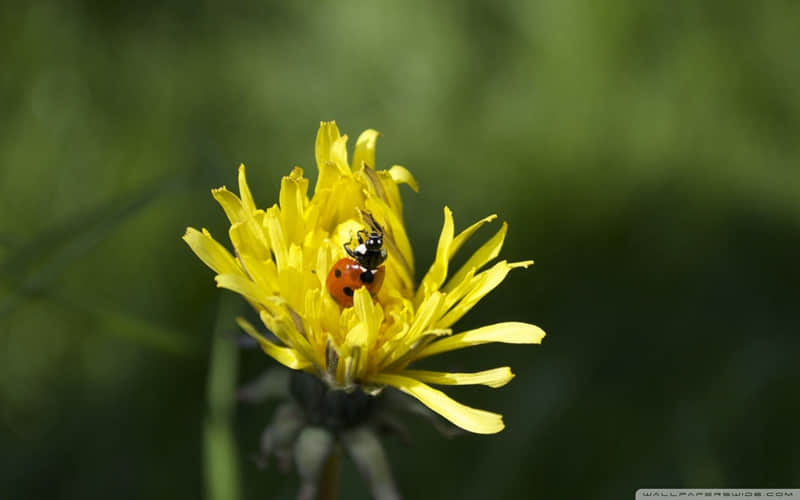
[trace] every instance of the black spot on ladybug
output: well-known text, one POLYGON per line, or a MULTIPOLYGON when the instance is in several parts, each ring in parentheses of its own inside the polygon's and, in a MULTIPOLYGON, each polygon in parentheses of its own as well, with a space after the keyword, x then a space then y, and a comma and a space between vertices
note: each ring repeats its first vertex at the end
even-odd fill
POLYGON ((354 294, 354 290, 350 287, 344 287, 343 290, 344 294, 350 297, 352 297, 354 294))
POLYGON ((372 271, 368 270, 364 271, 360 274, 360 280, 364 283, 368 284, 373 282, 374 280, 374 275, 372 271))
POLYGON ((335 269, 334 274, 336 278, 340 278, 342 274, 340 270, 339 269, 335 269))

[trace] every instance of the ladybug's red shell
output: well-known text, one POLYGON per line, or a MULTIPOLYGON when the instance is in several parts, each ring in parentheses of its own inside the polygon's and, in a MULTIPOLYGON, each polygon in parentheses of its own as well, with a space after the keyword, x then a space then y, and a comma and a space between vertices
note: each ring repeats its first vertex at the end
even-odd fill
POLYGON ((354 291, 365 286, 372 296, 376 295, 381 288, 385 275, 385 265, 371 270, 360 265, 356 260, 349 258, 342 258, 332 267, 327 277, 326 286, 333 297, 342 308, 352 307, 354 291))

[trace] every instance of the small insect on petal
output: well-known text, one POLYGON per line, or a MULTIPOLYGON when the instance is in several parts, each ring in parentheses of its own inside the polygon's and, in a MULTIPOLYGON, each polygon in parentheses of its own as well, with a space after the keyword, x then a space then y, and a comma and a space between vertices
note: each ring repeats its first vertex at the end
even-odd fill
POLYGON ((326 286, 333 297, 342 308, 352 307, 354 291, 365 286, 373 297, 378 293, 383 283, 385 275, 385 266, 381 265, 387 259, 387 253, 383 246, 383 231, 381 227, 368 212, 364 212, 364 217, 370 227, 370 232, 363 229, 358 231, 357 235, 358 245, 354 249, 350 247, 350 243, 343 245, 345 251, 350 257, 343 258, 336 262, 329 272, 326 286))

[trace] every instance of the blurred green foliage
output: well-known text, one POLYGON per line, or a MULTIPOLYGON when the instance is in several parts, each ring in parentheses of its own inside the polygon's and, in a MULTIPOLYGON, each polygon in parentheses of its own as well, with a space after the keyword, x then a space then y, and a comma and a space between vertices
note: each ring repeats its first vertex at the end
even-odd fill
MULTIPOLYGON (((280 178, 298 163, 314 178, 313 142, 319 120, 335 119, 352 140, 366 127, 379 129, 378 168, 403 163, 421 182, 419 195, 404 189, 409 230, 421 270, 432 259, 445 203, 454 209, 458 228, 494 211, 511 224, 504 257, 537 260, 533 270, 516 272, 461 324, 462 328, 510 319, 539 323, 549 334, 541 347, 492 346, 436 359, 436 367, 463 371, 510 363, 518 378, 503 390, 465 389, 451 391, 464 402, 504 413, 508 429, 496 437, 468 436, 446 441, 423 423, 413 423, 413 446, 387 442, 395 474, 407 498, 630 498, 639 487, 800 485, 799 371, 800 127, 800 4, 793 2, 504 1, 463 3, 245 2, 233 7, 221 1, 112 3, 87 1, 3 3, 0 21, 0 488, 4 498, 200 498, 203 494, 203 439, 209 352, 220 299, 209 272, 179 239, 187 225, 205 226, 224 238, 225 218, 208 193, 213 186, 235 184, 235 167, 244 161, 258 202, 264 207, 276 201, 280 178)), ((240 456, 243 498, 293 498, 296 478, 248 462, 273 407, 239 407, 233 423, 240 456)), ((240 383, 273 363, 255 351, 242 354, 240 383)), ((351 464, 343 475, 344 498, 366 498, 366 491, 351 464)))

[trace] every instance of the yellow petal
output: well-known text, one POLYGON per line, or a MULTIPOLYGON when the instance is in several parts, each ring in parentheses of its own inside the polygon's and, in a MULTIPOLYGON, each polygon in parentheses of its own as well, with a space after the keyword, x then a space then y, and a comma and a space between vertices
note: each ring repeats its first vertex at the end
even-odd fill
POLYGON ((371 168, 367 169, 362 169, 358 171, 355 177, 359 179, 363 185, 367 188, 366 191, 378 198, 389 204, 389 200, 383 183, 381 180, 381 176, 378 172, 371 168))
MULTIPOLYGON (((346 357, 355 354, 354 359, 357 365, 360 360, 362 352, 366 353, 378 332, 374 319, 375 313, 375 306, 367 289, 363 287, 355 291, 353 298, 353 315, 347 314, 347 321, 350 327, 345 338, 345 342, 341 347, 342 355, 346 357)), ((354 366, 349 369, 358 371, 359 366, 354 366)), ((383 310, 380 315, 383 316, 383 310)))
MULTIPOLYGON (((477 271, 497 256, 502 248, 505 236, 507 232, 507 223, 504 222, 498 232, 478 249, 467 261, 449 280, 443 290, 449 291, 462 282, 462 281, 472 268, 477 271)), ((488 217, 481 222, 490 220, 494 217, 488 217)), ((454 247, 461 234, 454 241, 454 247)))
POLYGON ((390 385, 416 398, 431 409, 456 425, 471 432, 482 434, 492 434, 502 431, 504 427, 501 415, 494 413, 469 407, 454 400, 442 392, 412 378, 399 375, 387 374, 381 374, 369 381, 381 384, 390 385))
POLYGON ((241 254, 239 258, 247 274, 255 283, 255 285, 262 289, 267 293, 271 294, 278 293, 278 273, 274 262, 269 259, 263 259, 247 254, 241 254))
POLYGON ((368 129, 361 133, 356 143, 352 164, 352 170, 356 171, 362 167, 362 162, 370 168, 375 169, 375 148, 377 139, 381 134, 377 131, 372 129, 368 129))
POLYGON ((328 336, 322 332, 320 315, 322 304, 322 296, 317 289, 310 288, 306 288, 305 293, 303 312, 299 313, 302 318, 306 332, 306 335, 310 342, 314 344, 315 348, 324 348, 324 339, 328 336))
POLYGON ((304 261, 302 250, 298 245, 292 243, 289 248, 286 260, 279 274, 279 278, 278 282, 280 289, 280 295, 290 304, 294 311, 301 311, 304 304, 304 297, 306 281, 304 278, 308 277, 310 283, 313 276, 309 273, 303 273, 304 261))
POLYGON ((479 274, 472 279, 473 285, 471 289, 462 300, 457 303, 436 325, 437 328, 447 328, 451 326, 470 310, 480 300, 503 281, 511 269, 530 266, 534 261, 528 261, 513 263, 509 263, 504 260, 496 264, 489 269, 479 274))
MULTIPOLYGON (((474 269, 470 269, 458 285, 449 290, 446 290, 444 311, 450 311, 454 305, 458 303, 475 287, 479 280, 476 280, 474 275, 475 271, 474 269)), ((441 319, 437 323, 442 323, 441 319)))
POLYGON ((255 211, 256 209, 254 200, 246 179, 245 165, 241 164, 239 167, 238 176, 239 192, 243 206, 251 213, 255 211))
POLYGON ((379 330, 384 318, 383 310, 380 306, 375 304, 369 292, 364 286, 355 291, 354 298, 354 309, 361 325, 365 327, 367 336, 366 345, 370 346, 374 344, 379 332, 379 330))
POLYGON ((241 200, 224 186, 223 187, 212 189, 212 195, 222 207, 231 223, 240 222, 246 220, 247 211, 243 207, 241 200))
POLYGON ((334 121, 328 122, 320 122, 320 126, 317 135, 315 145, 315 155, 319 173, 315 189, 315 197, 324 190, 331 188, 340 175, 339 168, 331 158, 331 147, 334 143, 340 137, 340 133, 334 121))
POLYGON ((188 227, 182 239, 187 243, 195 254, 209 267, 219 274, 232 273, 241 272, 239 266, 232 255, 220 244, 215 240, 205 228, 201 232, 193 228, 188 227))
POLYGON ((428 383, 442 385, 485 385, 495 388, 501 387, 508 383, 514 376, 509 367, 503 367, 472 373, 453 373, 419 370, 403 370, 402 375, 420 380, 428 383))
POLYGON ((266 248, 268 244, 262 229, 255 221, 254 217, 255 213, 248 210, 242 200, 224 187, 213 189, 212 193, 214 197, 222 207, 230 221, 232 225, 238 223, 245 224, 243 229, 246 233, 244 240, 255 245, 261 246, 266 248))
POLYGON ((322 289, 326 288, 327 280, 327 274, 331 268, 335 258, 334 247, 330 240, 325 240, 318 248, 316 257, 315 272, 322 289))
POLYGON ((441 330, 429 330, 420 335, 414 343, 409 344, 406 338, 402 337, 395 341, 387 342, 388 356, 384 356, 381 363, 385 370, 392 372, 402 370, 417 358, 419 353, 438 337, 446 337, 452 334, 452 330, 446 329, 441 330))
POLYGON ((305 207, 308 202, 307 194, 308 180, 303 177, 303 171, 300 167, 295 167, 289 176, 283 176, 279 197, 280 211, 282 226, 287 234, 288 241, 294 243, 301 243, 305 234, 304 219, 305 207))
POLYGON ((239 257, 243 255, 251 255, 261 260, 265 260, 269 258, 269 252, 263 232, 252 220, 247 222, 239 222, 232 224, 229 230, 229 237, 239 257))
POLYGON ((370 196, 365 201, 366 209, 373 214, 382 225, 385 232, 384 239, 384 245, 388 252, 390 261, 395 261, 398 265, 398 276, 410 295, 413 289, 414 262, 412 248, 405 229, 401 215, 390 208, 383 199, 370 196))
POLYGON ((451 246, 451 259, 466 241, 481 227, 485 224, 492 221, 498 217, 495 213, 480 220, 461 232, 455 237, 451 246))
MULTIPOLYGON (((373 171, 380 188, 381 193, 380 196, 387 204, 391 210, 400 217, 402 216, 402 209, 403 205, 398 186, 390 175, 388 171, 383 170, 381 171, 373 171)), ((362 172, 368 172, 371 170, 366 170, 362 172)))
POLYGON ((341 135, 335 121, 330 121, 326 122, 322 121, 318 130, 315 145, 315 154, 318 167, 320 167, 330 161, 331 157, 331 147, 335 141, 339 139, 341 135))
POLYGON ((454 235, 454 223, 451 210, 446 206, 444 208, 444 222, 437 247, 437 250, 434 262, 420 284, 415 300, 418 304, 423 298, 423 294, 437 290, 445 280, 447 274, 450 255, 450 247, 452 243, 454 235))
POLYGON ((291 347, 297 351, 303 357, 313 362, 316 360, 315 353, 307 340, 297 328, 303 328, 302 322, 296 324, 284 306, 279 306, 271 301, 266 303, 266 310, 261 310, 259 315, 262 322, 277 338, 287 346, 291 347))
POLYGON ((275 359, 282 364, 292 369, 303 369, 310 366, 311 362, 303 357, 295 350, 291 348, 279 346, 271 342, 261 335, 257 331, 251 324, 241 317, 237 317, 236 322, 246 333, 258 341, 263 351, 275 359))
POLYGON ((347 158, 347 149, 346 145, 348 138, 346 134, 341 136, 331 144, 330 155, 330 160, 336 164, 342 174, 349 174, 350 170, 347 158))
POLYGON ((422 303, 416 313, 412 324, 408 332, 404 338, 404 342, 409 346, 413 345, 423 333, 432 329, 434 322, 440 317, 443 312, 442 307, 444 303, 444 294, 437 291, 430 294, 422 303))
POLYGON ((225 274, 220 274, 215 277, 218 287, 228 289, 241 295, 250 301, 255 304, 264 304, 269 301, 269 297, 265 290, 259 287, 252 281, 241 274, 234 274, 229 273, 225 274))
POLYGON ((546 333, 540 328, 531 324, 519 322, 503 322, 468 331, 437 340, 430 344, 418 354, 417 359, 445 352, 482 344, 494 342, 516 344, 540 344, 546 333))
POLYGON ((267 210, 264 219, 264 227, 269 238, 277 267, 280 271, 287 266, 288 254, 289 249, 287 240, 280 221, 280 211, 276 205, 267 210))
POLYGON ((405 167, 398 165, 394 165, 388 171, 391 177, 397 185, 403 183, 410 185, 409 186, 413 191, 418 192, 419 187, 417 182, 411 173, 405 167))
POLYGON ((338 175, 330 187, 320 192, 315 192, 314 203, 319 204, 323 207, 318 219, 318 226, 325 231, 331 231, 336 225, 349 219, 358 219, 358 214, 355 207, 363 206, 364 195, 362 185, 351 175, 338 175))

